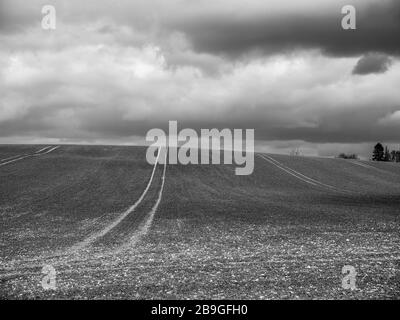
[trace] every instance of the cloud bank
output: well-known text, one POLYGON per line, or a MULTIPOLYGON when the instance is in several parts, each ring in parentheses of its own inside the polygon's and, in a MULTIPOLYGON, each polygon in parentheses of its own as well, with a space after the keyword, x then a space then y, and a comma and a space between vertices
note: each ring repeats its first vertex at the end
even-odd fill
POLYGON ((168 120, 178 120, 181 127, 202 128, 255 128, 258 141, 274 141, 276 146, 295 141, 306 145, 343 145, 372 143, 376 141, 399 142, 400 126, 395 125, 400 106, 400 66, 398 59, 400 48, 400 2, 391 0, 323 1, 298 0, 295 7, 292 1, 192 1, 84 1, 16 1, 0 0, 0 86, 2 90, 0 101, 0 141, 21 141, 22 137, 78 142, 105 141, 128 142, 146 134, 147 130, 155 127, 166 128, 168 120), (350 2, 357 8, 357 30, 344 31, 341 27, 341 6, 350 2), (45 4, 53 4, 57 11, 57 29, 53 31, 41 30, 41 6, 45 4))

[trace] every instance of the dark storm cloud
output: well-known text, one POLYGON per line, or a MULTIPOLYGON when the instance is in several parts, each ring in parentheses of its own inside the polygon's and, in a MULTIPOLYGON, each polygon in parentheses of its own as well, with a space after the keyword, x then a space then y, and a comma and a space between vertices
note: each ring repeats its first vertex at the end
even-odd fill
MULTIPOLYGON (((301 0, 295 1, 283 0, 259 1, 251 0, 245 3, 235 0, 203 1, 158 0, 118 1, 113 5, 108 1, 74 1, 54 0, 50 1, 40 0, 25 1, 15 0, 0 0, 0 32, 17 31, 40 24, 42 4, 54 4, 61 23, 86 23, 104 19, 111 21, 110 25, 101 27, 102 32, 118 31, 113 25, 123 25, 146 35, 147 39, 158 42, 161 46, 173 32, 182 33, 195 51, 205 53, 236 57, 253 52, 265 55, 298 49, 319 49, 327 54, 341 56, 361 55, 370 52, 381 52, 397 56, 400 51, 400 0, 333 0, 321 1, 301 0), (341 10, 344 5, 354 5, 357 11, 357 30, 342 30, 341 23, 342 15, 341 10)), ((171 57, 175 62, 179 59, 171 57)), ((130 45, 128 40, 124 45, 130 45)))
POLYGON ((239 119, 232 121, 218 121, 210 119, 198 120, 188 120, 183 118, 179 120, 176 116, 169 119, 144 122, 140 121, 118 119, 114 118, 108 121, 104 119, 97 122, 87 122, 83 128, 82 132, 90 132, 92 137, 108 137, 121 138, 135 135, 140 136, 144 136, 151 128, 159 128, 163 130, 168 134, 168 120, 178 120, 178 129, 190 128, 193 129, 200 135, 200 130, 206 128, 216 128, 220 130, 227 128, 231 129, 240 128, 254 128, 256 134, 255 138, 259 140, 291 141, 299 139, 306 142, 315 143, 361 143, 382 140, 388 142, 397 142, 400 135, 400 126, 393 126, 388 130, 383 130, 385 127, 380 126, 375 117, 370 116, 366 119, 351 120, 351 116, 348 112, 339 113, 334 121, 342 121, 335 126, 332 126, 331 120, 323 120, 315 127, 298 127, 290 128, 279 126, 271 119, 265 118, 258 120, 253 117, 239 119))
POLYGON ((46 0, 32 1, 24 1, 0 0, 0 33, 13 33, 24 32, 25 28, 33 25, 40 26, 41 16, 41 10, 42 6, 46 4, 46 0))
POLYGON ((363 56, 357 63, 353 70, 353 74, 363 75, 377 73, 383 73, 387 71, 391 63, 391 59, 387 55, 376 53, 370 53, 363 56))
POLYGON ((99 139, 129 142, 131 136, 144 136, 150 128, 161 128, 167 131, 168 120, 178 120, 180 128, 255 128, 257 139, 282 141, 302 140, 312 143, 354 143, 379 140, 395 141, 400 135, 400 94, 397 85, 400 81, 400 66, 395 56, 399 53, 400 1, 388 0, 268 0, 213 0, 184 1, 180 0, 139 0, 135 1, 77 0, 0 0, 0 89, 0 137, 40 137, 86 141, 99 139), (40 29, 41 7, 45 4, 54 4, 57 11, 57 29, 50 32, 40 29), (357 30, 344 31, 341 27, 341 7, 353 3, 357 9, 357 30), (393 65, 385 72, 370 76, 366 73, 385 70, 387 56, 393 56, 393 65), (355 73, 364 73, 363 77, 348 76, 356 64, 355 73), (379 57, 368 52, 381 52, 379 57))
MULTIPOLYGON (((197 51, 223 55, 231 57, 241 56, 252 51, 264 54, 268 54, 297 49, 319 49, 329 55, 342 56, 350 56, 359 55, 373 51, 396 55, 400 53, 400 6, 399 0, 381 1, 349 1, 333 1, 329 7, 324 8, 323 2, 318 2, 314 8, 298 8, 298 12, 290 10, 276 10, 276 14, 269 13, 267 2, 266 9, 252 15, 247 16, 238 14, 219 12, 213 14, 193 16, 187 19, 175 20, 171 22, 171 26, 185 33, 187 37, 197 51), (357 11, 357 30, 342 30, 341 25, 342 16, 341 11, 342 5, 354 4, 357 11)), ((292 8, 297 7, 294 3, 292 8)))

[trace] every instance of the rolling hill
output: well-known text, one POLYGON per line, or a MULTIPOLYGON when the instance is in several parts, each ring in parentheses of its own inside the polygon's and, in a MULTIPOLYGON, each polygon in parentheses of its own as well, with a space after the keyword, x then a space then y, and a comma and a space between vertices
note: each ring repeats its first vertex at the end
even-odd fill
POLYGON ((98 298, 169 299, 199 298, 254 299, 383 298, 396 299, 400 294, 400 166, 389 163, 277 155, 256 154, 254 174, 247 176, 235 176, 233 165, 148 165, 143 147, 89 146, 64 145, 52 150, 55 146, 0 146, 0 221, 1 236, 0 298, 98 298), (43 265, 52 265, 57 273, 57 290, 44 290, 41 285, 43 265), (346 265, 353 266, 357 272, 356 290, 342 289, 342 268, 346 265))

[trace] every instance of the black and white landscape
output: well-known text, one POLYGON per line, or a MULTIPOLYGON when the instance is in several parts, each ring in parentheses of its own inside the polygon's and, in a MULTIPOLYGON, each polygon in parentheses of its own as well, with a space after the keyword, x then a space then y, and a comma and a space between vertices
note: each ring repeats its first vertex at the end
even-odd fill
POLYGON ((396 0, 246 0, 117 0, 29 0, 0 0, 0 299, 400 299, 400 2, 396 0), (213 155, 201 153, 204 129, 220 134, 220 164, 213 163, 213 155), (149 161, 149 132, 165 132, 165 144, 154 148, 155 163, 149 161), (239 163, 238 133, 243 132, 245 158, 239 163), (231 163, 225 157, 232 147, 235 151, 231 163), (249 166, 246 173, 238 174, 238 167, 249 166), (171 133, 171 122, 178 124, 178 131, 171 133), (186 132, 187 141, 177 139, 186 132), (170 141, 177 141, 177 150, 170 141))

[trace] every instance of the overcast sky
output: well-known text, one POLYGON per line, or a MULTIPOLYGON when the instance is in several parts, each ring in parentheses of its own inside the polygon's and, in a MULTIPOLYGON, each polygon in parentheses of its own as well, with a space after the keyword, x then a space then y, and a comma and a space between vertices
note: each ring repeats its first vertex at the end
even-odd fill
POLYGON ((330 155, 343 151, 353 151, 367 155, 372 144, 378 141, 395 145, 400 143, 400 1, 396 0, 258 0, 142 0, 84 0, 43 1, 37 0, 0 0, 0 142, 136 143, 152 128, 165 128, 169 120, 178 120, 180 128, 254 128, 258 146, 270 151, 283 152, 300 146, 307 153, 330 155), (57 11, 57 29, 49 31, 41 29, 41 9, 44 4, 53 4, 57 11), (348 3, 357 8, 357 30, 342 30, 341 25, 341 7, 348 3))

